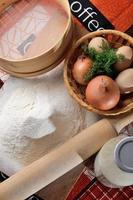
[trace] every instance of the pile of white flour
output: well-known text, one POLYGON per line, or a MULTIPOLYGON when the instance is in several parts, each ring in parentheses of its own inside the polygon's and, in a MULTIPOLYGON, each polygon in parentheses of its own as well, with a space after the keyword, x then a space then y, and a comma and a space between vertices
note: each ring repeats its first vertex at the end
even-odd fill
POLYGON ((0 92, 0 160, 4 156, 17 162, 25 166, 30 163, 39 158, 56 146, 59 145, 76 134, 83 129, 93 123, 97 120, 97 116, 91 113, 84 111, 69 95, 64 85, 62 71, 62 66, 56 69, 39 78, 29 79, 19 79, 11 77, 9 79, 5 84, 3 88, 0 92))

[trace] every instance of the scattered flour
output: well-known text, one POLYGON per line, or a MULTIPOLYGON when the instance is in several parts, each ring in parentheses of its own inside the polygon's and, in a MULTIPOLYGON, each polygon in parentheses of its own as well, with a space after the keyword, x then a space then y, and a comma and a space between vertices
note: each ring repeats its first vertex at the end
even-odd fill
POLYGON ((14 160, 16 162, 20 163, 24 166, 30 163, 44 155, 48 152, 53 148, 59 145, 76 134, 81 130, 86 127, 98 120, 98 117, 92 113, 87 112, 80 107, 69 95, 64 85, 62 71, 62 67, 59 67, 41 77, 30 79, 19 79, 11 77, 9 79, 5 84, 3 88, 0 92, 0 157, 5 156, 10 159, 14 160))

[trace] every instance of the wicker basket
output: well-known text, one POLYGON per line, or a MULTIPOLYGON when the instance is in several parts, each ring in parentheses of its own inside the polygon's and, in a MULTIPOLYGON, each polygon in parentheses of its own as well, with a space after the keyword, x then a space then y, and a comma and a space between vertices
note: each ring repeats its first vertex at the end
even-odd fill
POLYGON ((72 75, 72 69, 73 65, 77 58, 81 53, 81 45, 88 42, 93 38, 97 36, 101 36, 105 38, 109 41, 112 46, 112 47, 117 48, 123 45, 131 45, 129 46, 133 47, 133 38, 130 36, 124 33, 118 31, 112 30, 100 30, 102 31, 97 31, 86 35, 79 40, 77 42, 72 49, 66 61, 64 71, 64 77, 65 83, 71 96, 83 107, 90 111, 94 112, 101 115, 110 116, 115 116, 126 113, 132 110, 133 108, 133 94, 127 95, 121 98, 121 99, 118 105, 114 109, 107 111, 102 111, 95 108, 88 104, 85 97, 85 86, 80 86, 82 85, 77 84, 72 75))

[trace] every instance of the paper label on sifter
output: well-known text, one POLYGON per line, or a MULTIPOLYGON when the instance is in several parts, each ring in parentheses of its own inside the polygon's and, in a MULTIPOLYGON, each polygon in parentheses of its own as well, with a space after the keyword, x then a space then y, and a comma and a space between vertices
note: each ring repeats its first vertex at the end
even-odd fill
POLYGON ((0 56, 4 57, 8 59, 22 59, 25 54, 30 46, 36 38, 37 34, 45 27, 50 19, 50 16, 42 3, 41 5, 41 1, 38 1, 34 0, 32 1, 23 1, 19 3, 19 2, 14 6, 9 9, 4 13, 0 19, 1 26, 0 37, 0 56))

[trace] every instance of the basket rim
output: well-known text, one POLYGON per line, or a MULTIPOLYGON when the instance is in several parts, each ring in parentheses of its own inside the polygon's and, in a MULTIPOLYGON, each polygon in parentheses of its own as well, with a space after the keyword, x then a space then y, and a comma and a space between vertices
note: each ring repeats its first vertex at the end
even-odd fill
POLYGON ((85 40, 90 39, 94 37, 106 34, 114 34, 120 36, 126 40, 132 45, 133 45, 133 38, 127 34, 120 31, 114 30, 99 30, 101 31, 97 31, 90 33, 89 33, 79 39, 74 45, 69 53, 69 54, 66 60, 65 59, 64 72, 64 81, 70 95, 77 101, 79 105, 85 108, 89 111, 94 112, 100 115, 107 116, 116 116, 124 114, 132 110, 133 108, 133 102, 130 103, 121 110, 114 112, 112 110, 108 111, 105 111, 99 110, 95 108, 89 104, 88 104, 81 99, 74 91, 72 86, 70 85, 69 80, 67 73, 68 67, 68 63, 75 50, 82 44, 85 40))
POLYGON ((125 39, 128 40, 133 46, 133 38, 129 35, 120 31, 116 30, 107 29, 109 30, 104 30, 96 31, 89 33, 82 37, 76 42, 75 46, 76 46, 80 45, 78 44, 85 40, 89 38, 91 39, 93 37, 100 36, 98 35, 110 34, 114 34, 120 36, 125 39))

